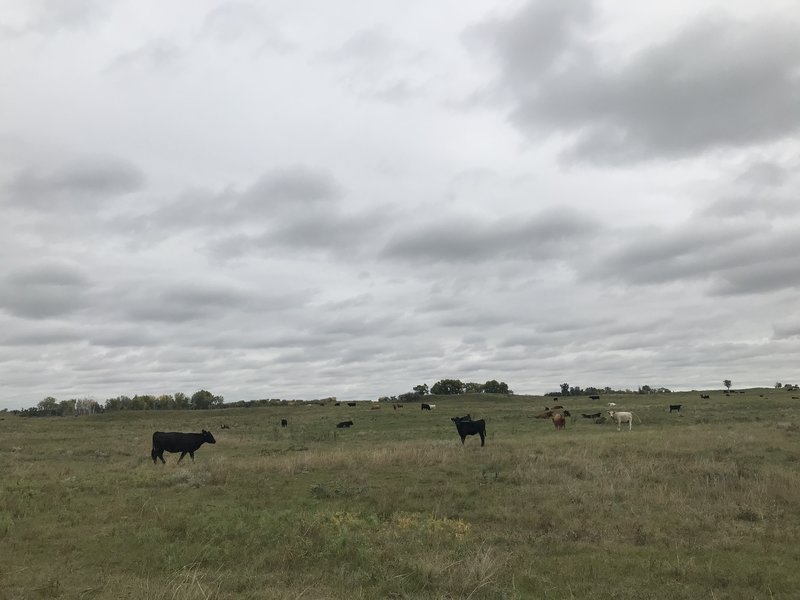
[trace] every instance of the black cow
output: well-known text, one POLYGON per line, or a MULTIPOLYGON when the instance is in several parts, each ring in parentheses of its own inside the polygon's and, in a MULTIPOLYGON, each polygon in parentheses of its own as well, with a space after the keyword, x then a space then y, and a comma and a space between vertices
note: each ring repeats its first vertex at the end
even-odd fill
POLYGON ((356 406, 356 403, 354 402, 347 402, 347 406, 354 407, 356 406))
POLYGON ((431 409, 430 405, 425 403, 421 403, 421 410, 431 410, 431 409))
POLYGON ((454 423, 457 429, 463 445, 464 444, 466 436, 478 434, 481 439, 481 446, 484 446, 484 442, 486 433, 485 426, 485 421, 482 419, 477 421, 467 420, 459 420, 463 418, 456 417, 451 419, 454 423))
POLYGON ((596 412, 598 413, 585 414, 587 413, 582 413, 582 417, 588 419, 596 419, 600 417, 601 416, 601 412, 596 412))
POLYGON ((339 428, 348 428, 352 426, 354 424, 352 420, 347 420, 349 421, 344 421, 337 424, 336 427, 339 428))
POLYGON ((675 412, 680 412, 682 406, 681 404, 671 405, 673 404, 669 405, 669 411, 670 413, 675 412))
POLYGON ((711 397, 708 395, 701 394, 700 397, 702 399, 708 399, 711 397))
POLYGON ((600 398, 600 396, 598 395, 590 395, 589 398, 593 400, 599 400, 600 398))
POLYGON ((188 452, 194 462, 194 452, 201 447, 203 443, 215 444, 216 440, 209 431, 202 430, 202 433, 160 432, 153 432, 151 457, 155 465, 158 459, 165 463, 163 455, 164 451, 173 453, 182 452, 177 462, 179 463, 188 452))
POLYGON ((281 427, 287 427, 288 425, 288 420, 286 419, 281 419, 281 427))

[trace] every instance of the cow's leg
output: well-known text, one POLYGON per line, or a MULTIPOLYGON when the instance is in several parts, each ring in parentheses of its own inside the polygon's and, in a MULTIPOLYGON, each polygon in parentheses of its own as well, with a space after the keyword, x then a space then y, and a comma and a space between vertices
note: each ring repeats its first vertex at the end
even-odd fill
POLYGON ((195 461, 194 456, 194 451, 190 451, 189 453, 191 458, 193 462, 195 461))
POLYGON ((466 436, 465 435, 461 435, 463 436, 459 436, 461 437, 462 445, 466 442, 465 441, 466 436))
POLYGON ((182 462, 181 461, 187 453, 188 452, 184 452, 186 451, 182 452, 179 458, 178 463, 182 462))
POLYGON ((157 460, 158 454, 155 447, 153 447, 151 451, 151 457, 154 464, 157 464, 157 460))
POLYGON ((482 448, 484 446, 485 432, 481 431, 479 431, 479 433, 481 440, 481 444, 482 448))
POLYGON ((633 430, 632 429, 632 420, 633 419, 629 420, 629 431, 633 430))

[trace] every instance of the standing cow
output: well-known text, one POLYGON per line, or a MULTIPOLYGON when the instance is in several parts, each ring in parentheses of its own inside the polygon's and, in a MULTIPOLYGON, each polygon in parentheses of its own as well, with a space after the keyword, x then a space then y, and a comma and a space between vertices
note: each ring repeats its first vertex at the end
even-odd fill
POLYGON ((618 431, 621 430, 621 425, 626 422, 629 426, 629 431, 632 429, 633 413, 628 411, 607 411, 610 417, 617 422, 618 427, 618 431))
POLYGON ((155 465, 158 459, 165 463, 163 455, 164 451, 173 453, 182 452, 177 462, 179 463, 188 452, 194 463, 194 452, 201 447, 203 443, 215 444, 216 440, 209 431, 204 430, 200 433, 162 432, 157 431, 153 433, 151 457, 155 465))

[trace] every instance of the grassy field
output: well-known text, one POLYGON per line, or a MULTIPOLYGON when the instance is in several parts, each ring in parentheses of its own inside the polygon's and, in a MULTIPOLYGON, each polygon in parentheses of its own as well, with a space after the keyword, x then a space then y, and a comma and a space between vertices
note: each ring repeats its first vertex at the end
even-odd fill
POLYGON ((25 419, 6 414, 0 424, 0 600, 39 598, 208 599, 421 598, 764 599, 800 597, 800 403, 784 390, 750 390, 727 397, 720 391, 701 401, 698 393, 563 399, 574 416, 562 432, 532 415, 554 400, 537 397, 435 397, 436 410, 423 413, 416 404, 395 411, 390 406, 288 406, 214 411, 134 412, 77 417, 25 419), (149 455, 152 431, 196 431, 209 428, 218 440, 176 466, 178 455, 166 454, 167 465, 153 465, 149 455), (579 413, 599 411, 610 400, 640 416, 631 432, 581 419, 579 413), (467 412, 488 422, 486 447, 474 436, 462 447, 450 418, 467 412), (684 404, 682 416, 667 413, 668 403, 684 404), (334 423, 351 417, 353 429, 337 430, 334 423))

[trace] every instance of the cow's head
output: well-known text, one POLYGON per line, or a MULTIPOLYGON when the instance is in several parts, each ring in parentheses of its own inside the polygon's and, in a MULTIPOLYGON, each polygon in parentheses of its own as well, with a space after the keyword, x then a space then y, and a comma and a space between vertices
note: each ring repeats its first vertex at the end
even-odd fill
POLYGON ((207 443, 213 444, 217 443, 211 432, 202 429, 203 441, 207 443))
POLYGON ((615 411, 611 410, 608 411, 608 413, 611 418, 614 418, 615 414, 615 411))

